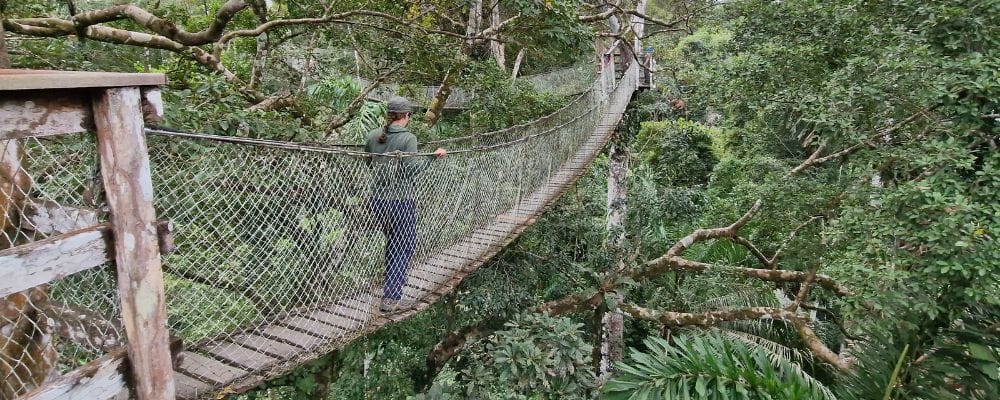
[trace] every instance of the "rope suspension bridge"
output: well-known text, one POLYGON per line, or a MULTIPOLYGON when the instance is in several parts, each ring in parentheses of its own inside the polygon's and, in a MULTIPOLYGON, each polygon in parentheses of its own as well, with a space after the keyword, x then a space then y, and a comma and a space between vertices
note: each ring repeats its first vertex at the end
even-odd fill
MULTIPOLYGON (((136 125, 101 113, 116 109, 116 88, 94 92, 93 87, 136 86, 135 113, 140 103, 157 107, 158 91, 142 89, 158 83, 141 76, 128 85, 95 85, 85 90, 94 98, 93 117, 83 116, 80 123, 97 125, 98 136, 40 135, 37 131, 71 132, 79 109, 92 109, 89 100, 79 105, 73 96, 42 95, 17 112, 34 117, 32 124, 0 112, 0 126, 9 130, 0 139, 4 152, 0 164, 5 250, 0 250, 0 294, 6 298, 0 326, 7 330, 0 345, 0 373, 6 374, 0 398, 110 398, 125 385, 125 347, 131 368, 169 368, 178 398, 191 399, 243 392, 393 322, 401 321, 431 306, 523 232, 575 182, 605 146, 641 82, 641 66, 630 61, 616 71, 614 57, 604 57, 597 78, 560 110, 534 121, 496 131, 420 144, 420 154, 372 155, 347 146, 322 146, 148 129, 132 138, 102 136, 102 132, 136 125), (430 159, 432 148, 447 147, 449 156, 432 161, 414 178, 417 209, 416 250, 402 289, 406 307, 393 313, 379 313, 387 248, 376 214, 368 205, 372 177, 380 167, 395 175, 417 160, 430 159), (64 363, 86 363, 58 378, 29 383, 32 365, 64 363), (169 365, 162 366, 163 357, 145 356, 136 350, 157 339, 176 343, 169 365), (156 334, 156 298, 146 290, 151 281, 163 289, 167 330, 156 334), (134 218, 157 228, 155 233, 130 220, 126 209, 135 209, 134 218), (129 267, 151 262, 162 259, 154 272, 129 267), (25 395, 15 385, 41 386, 25 395), (130 179, 138 190, 115 189, 130 179), (389 159, 381 167, 372 166, 372 157, 389 159), (40 117, 38 102, 51 106, 40 117), (149 210, 133 204, 150 200, 149 210), (148 168, 133 157, 148 157, 148 168), (120 155, 144 147, 142 154, 120 155)), ((0 99, 0 111, 26 102, 15 97, 0 99)))

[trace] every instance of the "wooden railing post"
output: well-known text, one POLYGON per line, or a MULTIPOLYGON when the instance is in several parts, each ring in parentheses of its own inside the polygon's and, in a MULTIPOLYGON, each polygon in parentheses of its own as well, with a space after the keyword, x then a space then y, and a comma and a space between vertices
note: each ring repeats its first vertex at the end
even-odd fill
POLYGON ((101 89, 93 100, 93 110, 101 167, 101 173, 111 214, 122 321, 127 337, 127 347, 136 397, 141 400, 162 399, 174 399, 175 395, 172 366, 168 344, 163 276, 159 254, 149 161, 143 128, 143 115, 140 104, 140 90, 137 86, 101 89))

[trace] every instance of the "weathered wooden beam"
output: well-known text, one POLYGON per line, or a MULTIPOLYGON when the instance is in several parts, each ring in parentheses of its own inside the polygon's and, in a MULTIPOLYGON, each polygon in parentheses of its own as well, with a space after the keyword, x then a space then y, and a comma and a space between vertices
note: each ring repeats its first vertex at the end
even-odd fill
MULTIPOLYGON (((48 287, 37 287, 7 294, 0 299, 0 384, 0 398, 13 398, 40 385, 55 369, 58 359, 54 343, 51 339, 48 320, 37 312, 37 308, 48 301, 48 287)), ((0 238, 0 249, 7 250, 24 238, 16 232, 17 227, 13 222, 18 219, 32 181, 25 171, 22 164, 24 153, 20 142, 16 140, 0 140, 0 227, 5 232, 0 238)))
POLYGON ((124 391, 127 391, 126 376, 128 363, 125 349, 119 349, 81 367, 20 397, 20 400, 51 400, 84 399, 102 400, 116 398, 124 391))
POLYGON ((109 259, 107 253, 110 229, 107 223, 69 233, 37 241, 0 251, 0 297, 43 284, 62 277, 104 264, 109 259))
POLYGON ((162 122, 164 115, 164 105, 162 99, 160 88, 155 86, 141 88, 141 95, 143 118, 145 122, 152 123, 162 122))
MULTIPOLYGON (((120 346, 108 351, 106 355, 41 386, 18 398, 18 400, 104 400, 108 399, 125 400, 130 398, 127 377, 129 366, 126 349, 120 346)), ((175 361, 175 365, 179 365, 184 356, 183 346, 179 338, 171 338, 171 354, 175 361)), ((209 388, 200 388, 206 390, 209 388)))
POLYGON ((112 229, 115 240, 115 254, 122 319, 128 341, 127 345, 136 397, 140 400, 172 400, 175 396, 172 362, 169 349, 163 275, 160 261, 150 168, 144 132, 139 88, 132 87, 106 89, 94 97, 93 109, 104 188, 111 213, 112 229))
POLYGON ((21 229, 29 229, 49 236, 69 233, 75 231, 99 224, 100 210, 80 207, 68 207, 52 201, 34 198, 30 198, 24 202, 21 217, 21 229))
POLYGON ((122 341, 120 336, 121 324, 119 320, 110 320, 104 316, 92 311, 71 305, 59 303, 51 300, 39 309, 52 322, 51 327, 54 334, 83 346, 100 350, 107 353, 121 347, 122 341))
MULTIPOLYGON (((59 135, 88 131, 94 128, 90 100, 90 91, 85 89, 65 89, 58 91, 16 91, 2 92, 0 99, 0 140, 59 135)), ((156 87, 143 87, 141 93, 142 115, 145 121, 152 122, 162 121, 164 108, 160 90, 156 87)))
POLYGON ((58 92, 20 91, 16 92, 4 92, 0 102, 0 139, 13 139, 29 137, 48 136, 86 131, 92 125, 90 116, 89 103, 86 96, 82 96, 78 93, 66 92, 58 92))
MULTIPOLYGON (((99 266, 112 260, 112 255, 109 251, 112 234, 110 224, 104 223, 4 250, 0 250, 0 297, 56 280, 65 276, 99 266)), ((174 249, 170 220, 161 220, 156 222, 155 227, 158 235, 157 242, 160 254, 171 253, 174 249)))
POLYGON ((20 69, 0 69, 0 91, 39 90, 88 88, 103 88, 149 86, 158 86, 166 83, 166 75, 158 73, 131 73, 76 71, 40 70, 20 69))

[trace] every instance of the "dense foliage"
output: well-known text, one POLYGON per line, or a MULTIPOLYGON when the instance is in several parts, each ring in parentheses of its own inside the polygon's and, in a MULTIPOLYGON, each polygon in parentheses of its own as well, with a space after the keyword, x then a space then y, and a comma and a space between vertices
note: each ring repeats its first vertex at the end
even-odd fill
MULTIPOLYGON (((803 399, 993 399, 1000 390, 1000 199, 1000 0, 917 1, 818 0, 660 1, 649 4, 648 15, 663 20, 684 19, 684 29, 668 29, 645 39, 658 59, 657 87, 634 100, 642 128, 625 136, 632 157, 628 185, 627 250, 611 253, 606 247, 608 157, 602 157, 545 217, 439 304, 407 321, 383 329, 242 396, 249 399, 284 398, 544 399, 605 397, 627 399, 687 398, 803 399), (845 371, 818 357, 791 320, 766 317, 682 327, 626 315, 624 343, 633 349, 607 384, 599 389, 594 372, 599 320, 590 309, 553 317, 530 309, 569 296, 589 297, 619 292, 627 302, 658 310, 692 314, 794 305, 822 345, 851 366, 845 371), (686 250, 688 260, 719 267, 705 273, 670 271, 641 281, 615 274, 613 266, 636 267, 661 255, 692 231, 730 225, 759 199, 764 206, 739 233, 754 249, 731 240, 699 241, 686 250), (738 267, 821 273, 851 290, 847 297, 795 282, 761 281, 740 273, 738 267), (467 327, 473 333, 442 366, 431 366, 443 337, 467 327), (751 250, 773 257, 769 264, 751 250)), ((184 54, 64 37, 44 39, 8 34, 12 59, 17 67, 166 72, 170 78, 166 125, 212 133, 284 140, 355 143, 383 118, 379 102, 362 102, 346 126, 327 129, 365 88, 353 76, 376 79, 389 68, 401 67, 386 80, 412 88, 441 83, 475 91, 479 97, 460 113, 449 113, 432 128, 416 128, 421 138, 432 139, 513 125, 554 111, 568 99, 511 79, 509 68, 491 59, 489 45, 397 26, 396 32, 345 25, 323 25, 322 29, 289 28, 272 32, 263 75, 253 71, 262 51, 253 39, 235 40, 221 54, 225 65, 242 80, 233 80, 184 54), (256 93, 281 105, 265 108, 256 93)), ((509 53, 526 49, 524 72, 542 72, 589 59, 595 30, 576 17, 591 10, 587 1, 502 1, 506 15, 524 15, 505 32, 509 53)), ((363 8, 419 17, 422 27, 459 29, 445 17, 465 18, 466 1, 396 2, 332 2, 335 10, 363 8), (432 5, 451 12, 420 14, 432 5)), ((221 1, 156 1, 156 13, 192 30, 206 26, 221 1)), ((66 14, 56 2, 31 1, 6 3, 4 18, 66 14)), ((271 17, 304 17, 322 13, 317 2, 275 1, 271 17)), ((608 295, 596 310, 613 313, 619 306, 608 295)), ((233 21, 241 27, 254 26, 252 14, 233 21)))

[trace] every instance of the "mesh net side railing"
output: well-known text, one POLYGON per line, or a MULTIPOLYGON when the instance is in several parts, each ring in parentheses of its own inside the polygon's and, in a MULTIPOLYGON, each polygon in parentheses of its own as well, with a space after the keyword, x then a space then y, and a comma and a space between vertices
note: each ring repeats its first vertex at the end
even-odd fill
POLYGON ((596 66, 591 62, 585 62, 557 70, 535 75, 524 76, 519 78, 529 81, 535 89, 542 92, 546 92, 558 95, 571 95, 584 92, 590 90, 596 74, 596 66))
POLYGON ((557 131, 511 145, 477 151, 453 152, 444 158, 430 161, 429 156, 392 157, 385 166, 370 167, 369 158, 324 152, 315 152, 170 137, 150 137, 149 146, 159 215, 173 220, 176 251, 164 258, 171 328, 179 335, 195 342, 243 328, 266 325, 283 312, 354 295, 363 290, 373 290, 380 284, 386 243, 378 225, 399 223, 414 206, 417 215, 415 265, 516 204, 549 177, 594 128, 596 113, 587 113, 557 131), (410 164, 430 164, 414 178, 413 194, 383 193, 387 199, 413 199, 413 204, 371 204, 373 174, 404 175, 410 164))
POLYGON ((568 103, 553 113, 523 124, 519 124, 493 131, 476 133, 469 135, 423 142, 421 148, 425 151, 430 151, 439 146, 444 146, 450 149, 471 149, 502 144, 531 135, 560 128, 567 123, 575 120, 582 115, 596 111, 605 99, 598 90, 591 90, 577 96, 568 103))
MULTIPOLYGON (((569 96, 576 95, 589 90, 595 76, 595 66, 589 62, 585 62, 541 74, 522 76, 516 79, 529 82, 537 91, 553 94, 559 96, 569 96)), ((475 93, 461 88, 452 88, 452 91, 445 103, 445 108, 464 108, 475 99, 475 93)), ((382 101, 386 101, 400 92, 400 85, 391 83, 379 85, 369 94, 369 98, 382 101)), ((435 96, 440 87, 436 85, 420 87, 412 100, 422 103, 426 103, 435 96)), ((358 77, 357 80, 361 87, 365 87, 371 83, 366 79, 358 77)))
MULTIPOLYGON (((113 265, 109 263, 60 278, 47 284, 0 297, 0 398, 13 398, 38 384, 38 380, 46 378, 51 367, 57 372, 65 372, 97 358, 124 343, 124 333, 119 324, 120 316, 113 265)), ((0 200, 2 204, 3 231, 0 235, 0 250, 93 226, 107 221, 100 179, 94 135, 78 134, 63 136, 0 141, 4 148, 0 158, 0 200)))
MULTIPOLYGON (((376 156, 332 148, 228 142, 222 138, 150 135, 148 141, 158 216, 173 220, 176 251, 163 257, 170 329, 195 351, 225 343, 242 334, 258 333, 288 318, 350 298, 400 298, 405 304, 428 294, 427 290, 413 287, 406 282, 420 277, 419 267, 482 228, 496 222, 498 215, 512 211, 554 179, 562 164, 572 158, 589 138, 606 110, 610 87, 596 80, 585 113, 570 113, 557 124, 542 124, 508 136, 510 141, 455 150, 443 158, 433 160, 429 154, 376 156)), ((362 319, 352 332, 360 331, 371 321, 362 319)), ((441 276, 421 279, 442 281, 441 276)))

